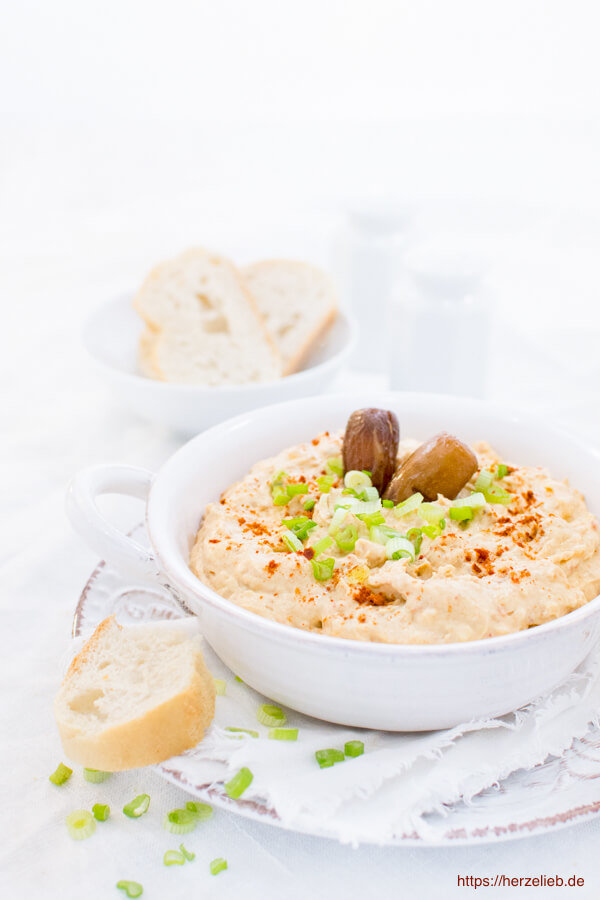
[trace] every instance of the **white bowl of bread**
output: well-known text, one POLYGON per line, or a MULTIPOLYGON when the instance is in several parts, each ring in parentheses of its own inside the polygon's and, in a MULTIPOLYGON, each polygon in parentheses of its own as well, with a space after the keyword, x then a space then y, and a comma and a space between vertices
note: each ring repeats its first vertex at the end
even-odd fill
POLYGON ((106 302, 91 315, 84 329, 84 345, 114 390, 118 402, 137 414, 190 435, 236 414, 272 402, 320 393, 328 388, 354 346, 355 324, 339 307, 334 287, 326 272, 301 261, 269 260, 238 268, 228 259, 197 247, 157 266, 148 276, 137 293, 106 302))

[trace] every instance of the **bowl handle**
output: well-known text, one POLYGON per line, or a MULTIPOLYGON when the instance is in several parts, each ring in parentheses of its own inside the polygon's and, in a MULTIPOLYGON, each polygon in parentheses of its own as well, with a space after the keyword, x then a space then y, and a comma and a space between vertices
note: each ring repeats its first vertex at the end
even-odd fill
POLYGON ((154 477, 153 473, 145 469, 123 465, 100 465, 87 468, 75 475, 68 488, 66 499, 66 511, 72 525, 94 551, 125 575, 156 583, 159 578, 159 568, 154 554, 108 521, 100 512, 95 501, 100 494, 122 494, 146 501, 154 477))

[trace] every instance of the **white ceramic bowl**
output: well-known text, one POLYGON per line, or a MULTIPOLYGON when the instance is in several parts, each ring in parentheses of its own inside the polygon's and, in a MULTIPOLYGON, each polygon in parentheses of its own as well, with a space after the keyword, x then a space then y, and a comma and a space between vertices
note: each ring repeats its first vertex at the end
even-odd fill
POLYGON ((585 657, 600 633, 600 597, 568 615, 532 629, 505 636, 452 645, 408 646, 359 642, 306 632, 261 617, 231 604, 198 580, 188 568, 188 554, 206 503, 213 500, 255 462, 328 429, 342 428, 353 409, 368 405, 394 409, 400 422, 401 436, 423 439, 444 428, 468 441, 488 439, 506 459, 546 467, 585 490, 589 507, 600 513, 600 453, 527 414, 505 411, 469 399, 423 394, 374 394, 362 395, 338 395, 294 401, 249 412, 199 435, 174 454, 156 475, 136 468, 113 466, 91 468, 75 477, 68 494, 68 509, 72 522, 94 549, 128 574, 169 585, 201 619, 206 639, 223 661, 249 685, 276 701, 307 714, 341 724, 391 730, 419 730, 443 728, 481 716, 505 714, 560 683, 585 657), (147 499, 147 525, 152 551, 145 550, 101 517, 94 500, 102 492, 121 492, 147 499))
POLYGON ((353 319, 344 311, 340 311, 333 325, 318 342, 300 371, 277 380, 246 385, 213 387, 168 383, 145 377, 140 373, 137 361, 137 349, 143 323, 132 307, 132 297, 127 295, 102 304, 88 317, 83 332, 83 343, 102 376, 109 385, 118 403, 137 415, 172 428, 185 435, 191 435, 251 408, 286 400, 322 393, 333 380, 353 349, 356 338, 356 327, 353 319))

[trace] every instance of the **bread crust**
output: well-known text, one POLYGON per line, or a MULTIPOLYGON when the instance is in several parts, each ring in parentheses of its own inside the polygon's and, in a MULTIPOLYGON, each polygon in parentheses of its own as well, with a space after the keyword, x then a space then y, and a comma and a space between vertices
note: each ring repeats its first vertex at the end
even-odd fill
MULTIPOLYGON (((83 766, 108 771, 119 771, 155 764, 192 748, 202 739, 214 716, 216 694, 214 680, 203 659, 198 638, 190 638, 198 643, 194 651, 194 672, 186 687, 178 693, 139 716, 106 728, 95 734, 86 734, 62 717, 61 705, 65 702, 60 690, 55 700, 55 715, 63 748, 69 758, 83 766)), ((113 616, 103 621, 71 664, 63 682, 63 689, 80 674, 85 667, 93 664, 93 656, 97 653, 106 632, 120 627, 113 616)))

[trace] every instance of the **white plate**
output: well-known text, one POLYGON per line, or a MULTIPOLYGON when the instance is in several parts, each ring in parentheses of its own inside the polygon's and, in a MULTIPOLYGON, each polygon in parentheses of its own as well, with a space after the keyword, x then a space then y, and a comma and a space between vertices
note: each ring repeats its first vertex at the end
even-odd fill
MULTIPOLYGON (((578 740, 559 758, 553 758, 529 771, 517 771, 498 785, 477 795, 469 805, 458 803, 449 808, 447 816, 434 815, 427 819, 432 831, 427 843, 412 833, 399 835, 390 843, 397 845, 431 846, 488 843, 541 834, 585 821, 600 814, 600 729, 591 729, 584 739, 578 740)), ((127 582, 102 561, 93 572, 81 595, 74 615, 73 632, 75 636, 89 634, 103 618, 115 612, 122 623, 177 618, 182 616, 181 606, 170 595, 158 588, 127 582)), ((170 760, 156 767, 159 774, 196 797, 250 819, 283 827, 275 811, 266 804, 253 801, 232 800, 225 794, 222 783, 214 783, 214 772, 198 761, 192 777, 183 774, 170 760)), ((324 829, 318 821, 308 822, 305 832, 319 837, 338 838, 336 834, 324 829)), ((145 543, 145 530, 141 524, 133 534, 136 540, 145 543)), ((207 649, 207 658, 213 652, 207 649)))
POLYGON ((94 311, 86 322, 83 333, 83 343, 102 376, 112 390, 116 402, 145 419, 168 426, 185 435, 195 434, 221 421, 253 408, 280 401, 317 394, 327 390, 354 347, 356 332, 354 320, 341 310, 333 324, 319 340, 300 371, 274 381, 251 384, 208 388, 202 386, 162 382, 143 376, 138 368, 137 349, 143 323, 132 307, 132 295, 125 295, 103 304, 94 311))

